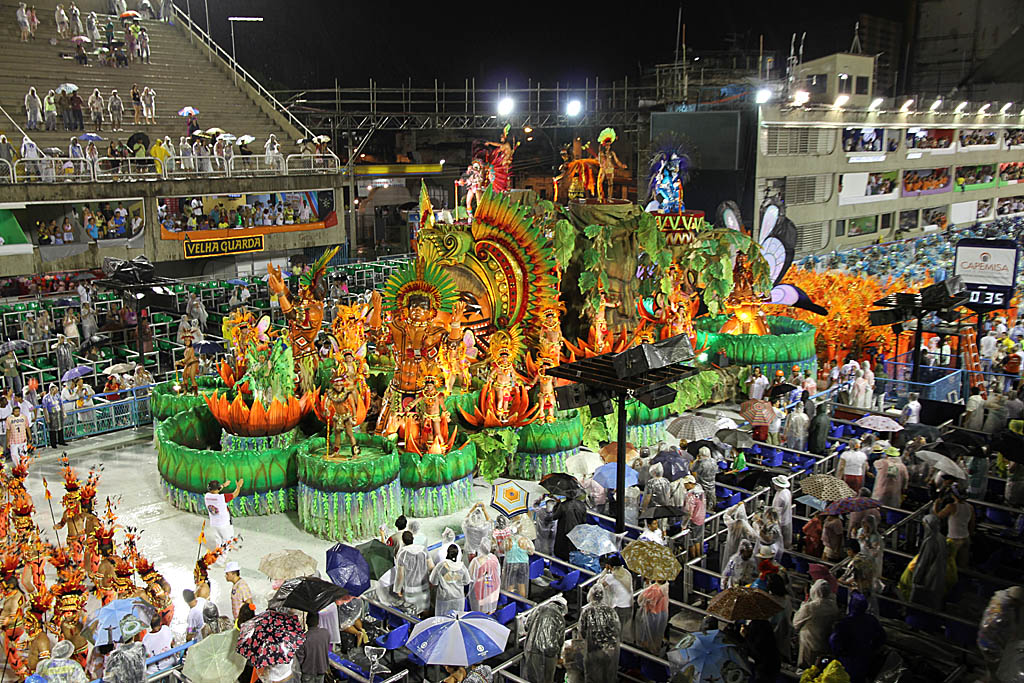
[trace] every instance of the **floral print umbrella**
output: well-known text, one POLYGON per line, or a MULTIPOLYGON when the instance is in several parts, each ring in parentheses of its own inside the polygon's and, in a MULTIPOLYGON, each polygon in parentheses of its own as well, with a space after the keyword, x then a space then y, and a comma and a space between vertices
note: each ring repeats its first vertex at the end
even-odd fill
POLYGON ((245 657, 254 668, 264 668, 291 661, 298 649, 304 642, 305 634, 297 616, 273 610, 268 610, 259 614, 241 626, 236 652, 245 657))

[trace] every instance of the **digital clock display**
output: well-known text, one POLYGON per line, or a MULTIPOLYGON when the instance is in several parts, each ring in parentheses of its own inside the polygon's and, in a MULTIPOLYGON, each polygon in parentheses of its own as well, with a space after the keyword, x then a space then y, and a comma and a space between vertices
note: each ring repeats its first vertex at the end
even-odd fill
POLYGON ((1008 306, 1008 300, 1007 293, 1003 291, 985 290, 980 290, 974 289, 969 292, 969 296, 968 303, 971 304, 985 306, 991 306, 997 308, 1004 308, 1008 306))

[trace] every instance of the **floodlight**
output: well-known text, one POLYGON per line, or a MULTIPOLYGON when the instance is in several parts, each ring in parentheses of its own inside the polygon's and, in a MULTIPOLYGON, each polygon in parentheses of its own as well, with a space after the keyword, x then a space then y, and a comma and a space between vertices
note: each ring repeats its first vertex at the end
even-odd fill
POLYGON ((934 112, 940 108, 943 102, 941 98, 937 98, 933 102, 929 108, 929 111, 934 112))
POLYGON ((566 115, 570 117, 575 117, 580 114, 582 109, 582 105, 580 101, 576 99, 573 99, 568 102, 566 106, 566 115))
POLYGON ((808 92, 804 90, 800 90, 795 92, 793 98, 793 102, 794 106, 801 106, 805 104, 809 101, 810 96, 808 92))
POLYGON ((1006 114, 1011 107, 1013 106, 1013 102, 1006 102, 1001 108, 999 113, 1002 114, 1006 114))
POLYGON ((986 103, 979 109, 978 114, 981 115, 985 115, 991 105, 991 103, 986 103))
POLYGON ((958 114, 964 111, 968 104, 970 104, 966 101, 962 101, 964 102, 959 103, 955 109, 954 112, 958 114))
POLYGON ((907 99, 901 107, 900 110, 901 113, 907 113, 910 109, 914 102, 914 99, 907 99))
POLYGON ((850 96, 846 94, 839 94, 836 99, 833 106, 837 109, 845 105, 849 100, 850 96))
POLYGON ((504 97, 497 103, 497 112, 499 116, 508 117, 514 109, 515 103, 511 97, 504 97))
POLYGON ((757 104, 762 104, 766 103, 771 100, 772 96, 772 91, 767 88, 762 88, 757 91, 755 96, 755 100, 757 104))
POLYGON ((884 101, 884 98, 878 97, 873 100, 869 106, 869 110, 872 111, 877 110, 881 106, 884 101))

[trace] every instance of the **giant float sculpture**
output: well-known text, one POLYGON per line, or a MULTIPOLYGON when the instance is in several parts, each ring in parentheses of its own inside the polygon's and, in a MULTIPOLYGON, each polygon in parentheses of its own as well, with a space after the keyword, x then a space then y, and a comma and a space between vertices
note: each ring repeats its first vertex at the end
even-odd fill
POLYGON ((558 411, 555 398, 557 383, 546 371, 559 364, 685 333, 699 350, 728 355, 733 366, 725 370, 704 363, 697 374, 679 383, 674 403, 652 410, 637 402, 629 404, 629 437, 636 445, 661 439, 663 423, 674 414, 728 396, 745 364, 798 363, 812 369, 814 327, 789 318, 764 316, 761 305, 772 302, 813 307, 802 293, 778 284, 792 258, 792 231, 779 210, 768 210, 758 240, 746 234, 735 206, 724 206, 714 226, 681 202, 689 160, 681 150, 662 150, 651 166, 650 191, 663 198, 661 211, 651 214, 624 200, 611 198, 615 169, 622 167, 611 147, 617 136, 610 130, 601 132, 599 150, 589 159, 566 158, 554 187, 567 184, 568 204, 562 205, 505 189, 515 146, 506 132, 476 170, 466 220, 439 221, 425 191, 421 194, 417 254, 367 298, 335 308, 331 326, 324 327, 324 282, 336 250, 328 250, 303 274, 294 292, 272 267, 267 282, 281 305, 285 327, 272 328, 268 319, 235 312, 223 325, 229 352, 216 377, 201 377, 194 392, 170 382, 155 389, 153 399, 159 469, 168 498, 176 506, 201 515, 208 480, 245 480, 241 495, 229 504, 235 516, 297 511, 306 531, 326 538, 352 540, 374 536, 379 525, 402 513, 412 516, 445 515, 470 505, 474 475, 536 479, 566 469, 566 460, 582 446, 615 439, 612 416, 593 416, 589 409, 558 411))

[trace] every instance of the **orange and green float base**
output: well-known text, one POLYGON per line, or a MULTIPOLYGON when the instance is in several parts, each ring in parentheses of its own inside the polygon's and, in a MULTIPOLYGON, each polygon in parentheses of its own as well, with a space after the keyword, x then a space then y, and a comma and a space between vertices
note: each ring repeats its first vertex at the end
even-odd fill
POLYGON ((472 501, 472 487, 473 475, 477 462, 475 444, 460 438, 456 440, 456 447, 446 454, 427 453, 421 456, 407 452, 399 453, 402 509, 407 516, 418 517, 430 517, 451 514, 470 505, 472 501))
POLYGON ((361 452, 356 458, 326 460, 326 439, 322 437, 309 438, 295 449, 298 483, 297 487, 299 520, 306 531, 321 538, 337 541, 352 541, 375 536, 380 525, 390 522, 402 514, 402 494, 400 480, 400 458, 392 441, 373 435, 357 433, 356 437, 361 452))
POLYGON ((566 471, 566 459, 579 451, 582 441, 583 427, 578 411, 572 410, 560 414, 555 422, 546 423, 538 421, 528 424, 518 430, 519 442, 511 463, 510 476, 522 479, 538 480, 548 474, 566 471))
POLYGON ((221 450, 222 428, 204 403, 187 409, 164 420, 156 429, 156 441, 158 452, 158 468, 166 497, 176 508, 200 515, 207 514, 204 499, 208 481, 244 480, 242 491, 227 505, 233 516, 267 515, 296 509, 297 500, 296 489, 297 484, 295 451, 305 438, 296 430, 279 436, 280 447, 221 450))
POLYGON ((723 334, 719 331, 728 319, 726 315, 700 317, 693 321, 697 336, 697 348, 703 348, 713 360, 718 352, 724 353, 730 364, 735 365, 760 367, 764 375, 773 377, 777 370, 782 370, 785 376, 789 377, 795 364, 805 373, 817 374, 817 360, 815 346, 815 327, 807 322, 781 316, 770 316, 766 318, 770 334, 766 335, 740 334, 723 334))
POLYGON ((202 394, 211 392, 218 389, 223 391, 227 388, 219 377, 201 376, 196 379, 200 392, 196 394, 186 393, 180 393, 174 390, 177 383, 169 381, 161 383, 153 387, 150 396, 150 407, 155 425, 182 411, 206 404, 202 394))

